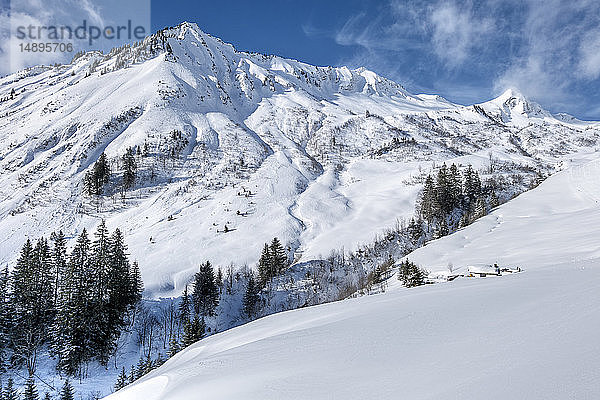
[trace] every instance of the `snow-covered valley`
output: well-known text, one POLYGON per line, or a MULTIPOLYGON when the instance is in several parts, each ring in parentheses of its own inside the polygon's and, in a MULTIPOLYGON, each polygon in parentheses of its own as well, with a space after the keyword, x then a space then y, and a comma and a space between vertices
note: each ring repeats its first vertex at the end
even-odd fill
POLYGON ((140 381, 113 395, 108 399, 189 399, 198 397, 260 399, 402 398, 419 399, 499 399, 516 398, 539 399, 592 399, 600 396, 600 345, 596 339, 600 326, 600 260, 598 192, 599 160, 595 158, 578 162, 480 220, 454 234, 432 242, 408 256, 428 267, 441 266, 442 271, 450 261, 458 272, 471 263, 494 263, 520 266, 525 272, 486 278, 458 278, 452 282, 406 289, 392 276, 388 292, 273 315, 208 338, 183 351, 140 381))

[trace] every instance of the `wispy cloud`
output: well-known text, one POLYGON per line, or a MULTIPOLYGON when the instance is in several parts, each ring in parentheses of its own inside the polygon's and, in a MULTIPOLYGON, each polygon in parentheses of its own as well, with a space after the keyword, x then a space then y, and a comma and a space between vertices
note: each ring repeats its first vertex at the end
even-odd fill
POLYGON ((580 58, 578 64, 578 70, 584 78, 595 80, 600 77, 600 28, 585 34, 579 46, 579 54, 580 58))
POLYGON ((600 74, 600 44, 598 32, 593 30, 600 22, 597 3, 586 0, 565 2, 558 0, 541 2, 528 2, 527 17, 522 31, 523 43, 520 54, 511 59, 508 67, 501 72, 495 83, 496 90, 509 86, 519 87, 527 95, 548 103, 567 102, 577 96, 571 89, 583 80, 596 79, 600 74))
POLYGON ((493 31, 494 23, 493 19, 488 17, 479 18, 474 16, 471 5, 467 4, 460 7, 455 2, 443 2, 430 7, 428 15, 428 21, 431 31, 431 42, 437 56, 446 63, 447 67, 454 68, 463 64, 468 57, 478 48, 482 46, 485 42, 485 36, 493 31))
MULTIPOLYGON (((574 102, 581 102, 583 97, 591 98, 600 91, 600 8, 595 0, 574 0, 567 2, 560 0, 485 0, 476 2, 469 0, 443 0, 435 2, 390 0, 382 12, 370 14, 363 10, 350 17, 330 36, 341 46, 356 46, 356 55, 341 62, 362 63, 375 70, 410 83, 418 89, 445 90, 452 88, 459 93, 441 93, 465 101, 488 98, 510 87, 518 88, 526 95, 555 110, 577 111, 574 102)), ((600 103, 600 93, 595 99, 600 103)))

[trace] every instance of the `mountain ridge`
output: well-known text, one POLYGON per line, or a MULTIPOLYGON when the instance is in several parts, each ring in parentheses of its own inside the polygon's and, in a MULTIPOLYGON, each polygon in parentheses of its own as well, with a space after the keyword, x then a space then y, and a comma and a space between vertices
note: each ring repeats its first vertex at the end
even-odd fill
POLYGON ((13 262, 25 237, 35 238, 63 228, 71 237, 105 219, 110 229, 121 226, 127 236, 132 256, 140 261, 149 296, 178 294, 201 261, 209 259, 218 265, 255 265, 262 244, 277 236, 287 245, 290 256, 306 260, 323 257, 336 248, 351 249, 368 242, 399 219, 411 217, 423 174, 441 163, 471 164, 482 169, 502 164, 507 178, 513 173, 528 181, 534 169, 550 172, 564 159, 577 152, 594 150, 600 136, 596 124, 559 120, 512 92, 478 105, 462 106, 432 95, 412 95, 400 85, 363 68, 316 67, 298 61, 243 52, 202 31, 195 25, 186 23, 154 33, 141 42, 111 50, 108 54, 90 53, 77 55, 70 65, 34 68, 0 79, 0 97, 8 96, 14 88, 17 96, 0 103, 0 202, 1 264, 13 262), (84 194, 84 177, 102 152, 107 155, 114 175, 99 197, 84 194), (128 147, 135 150, 138 172, 135 186, 124 193, 120 188, 123 169, 121 158, 128 147))

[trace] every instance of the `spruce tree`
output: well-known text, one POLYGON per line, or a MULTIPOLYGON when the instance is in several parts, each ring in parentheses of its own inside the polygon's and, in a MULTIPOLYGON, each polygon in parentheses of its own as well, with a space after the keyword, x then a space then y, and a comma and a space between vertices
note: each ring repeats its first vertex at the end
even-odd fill
POLYGON ((134 261, 131 268, 130 275, 130 280, 131 284, 130 289, 130 296, 131 300, 130 304, 134 305, 140 301, 141 301, 144 288, 143 282, 140 271, 139 264, 135 261, 134 261))
POLYGON ((169 345, 169 349, 167 354, 168 358, 172 357, 180 351, 180 347, 179 342, 176 337, 177 336, 173 335, 170 341, 169 345))
POLYGON ((200 340, 204 337, 205 333, 205 323, 204 318, 200 319, 197 313, 191 321, 189 321, 184 327, 184 333, 182 343, 182 345, 184 348, 189 346, 200 340))
POLYGON ((109 239, 108 264, 108 296, 111 307, 112 319, 122 321, 124 315, 130 306, 138 301, 137 288, 133 288, 135 284, 130 273, 130 267, 126 252, 127 250, 121 231, 117 228, 113 233, 109 239))
POLYGON ((259 288, 255 281, 252 271, 249 276, 245 294, 243 298, 243 313, 249 318, 253 318, 256 314, 260 299, 259 288))
POLYGON ((448 178, 450 193, 452 204, 451 208, 453 209, 461 206, 462 194, 462 179, 461 174, 456 164, 452 164, 449 169, 448 178))
POLYGON ((145 375, 146 373, 146 360, 143 355, 140 355, 140 357, 136 366, 135 371, 135 380, 139 379, 145 375))
POLYGON ((493 191, 492 191, 489 202, 490 208, 493 209, 499 206, 500 204, 500 202, 495 192, 493 191))
POLYGON ((186 284, 179 306, 179 319, 182 326, 185 326, 189 322, 190 318, 191 300, 188 291, 188 287, 186 284))
POLYGON ((420 219, 416 220, 412 217, 407 228, 408 229, 408 233, 413 244, 416 246, 418 245, 420 241, 424 234, 423 228, 422 226, 422 222, 420 219))
POLYGON ((193 305, 195 313, 204 316, 213 316, 219 301, 219 291, 215 279, 214 271, 209 261, 201 265, 199 272, 196 273, 194 278, 194 289, 192 296, 193 305))
POLYGON ((104 221, 101 221, 95 233, 95 239, 92 244, 91 261, 88 279, 93 292, 89 293, 87 316, 87 329, 94 333, 90 341, 90 351, 99 361, 101 365, 106 365, 110 356, 115 337, 119 332, 121 315, 115 304, 111 304, 109 294, 109 279, 111 279, 111 263, 109 233, 104 221))
POLYGON ((36 365, 37 352, 41 345, 45 343, 47 339, 49 327, 53 317, 54 311, 52 280, 50 264, 50 251, 46 240, 42 238, 37 243, 34 249, 28 239, 25 244, 13 272, 11 301, 13 313, 12 346, 19 363, 25 363, 30 374, 34 373, 36 365))
POLYGON ((90 339, 95 334, 90 329, 90 294, 95 292, 91 284, 90 276, 91 264, 91 244, 85 228, 78 238, 75 246, 69 257, 65 277, 62 279, 56 318, 52 330, 52 353, 58 356, 58 369, 70 375, 74 375, 79 371, 82 364, 92 356, 90 339))
POLYGON ((62 400, 74 400, 74 389, 69 380, 70 379, 67 379, 62 387, 59 395, 59 399, 62 400))
POLYGON ((123 388, 127 385, 127 375, 125 369, 123 365, 120 375, 118 377, 113 390, 117 391, 123 388))
POLYGON ((124 167, 124 171, 122 184, 124 189, 127 190, 131 189, 135 185, 135 181, 137 172, 137 168, 135 158, 133 151, 130 146, 126 151, 122 158, 123 163, 124 167))
POLYGON ((129 383, 133 383, 136 379, 136 376, 137 372, 134 364, 133 366, 132 364, 129 377, 129 383))
POLYGON ((54 282, 53 286, 55 291, 54 296, 54 303, 58 305, 60 288, 60 280, 66 273, 68 256, 67 255, 67 246, 65 236, 61 230, 57 234, 53 233, 51 239, 53 243, 52 258, 52 265, 54 282))
POLYGON ((287 267, 288 262, 286 253, 281 243, 276 236, 272 241, 270 246, 270 250, 271 260, 275 274, 282 274, 287 267))
POLYGON ((437 199, 436 190, 433 179, 430 175, 426 178, 423 189, 420 196, 419 203, 419 208, 418 212, 421 218, 431 225, 437 213, 437 199))
POLYGON ((453 192, 449 180, 449 174, 445 163, 438 171, 436 182, 436 189, 437 203, 439 206, 439 212, 438 217, 443 218, 449 215, 453 208, 453 192))
POLYGON ((479 197, 475 203, 474 218, 475 219, 481 218, 487 214, 487 209, 485 201, 483 197, 479 197))
POLYGON ((260 259, 259 258, 258 270, 260 287, 264 287, 274 276, 273 266, 271 258, 271 254, 269 245, 265 242, 262 252, 260 259))
POLYGON ((24 400, 38 400, 39 398, 38 393, 33 376, 31 376, 27 379, 26 383, 25 388, 23 395, 24 400))
POLYGON ((398 279, 401 280, 406 287, 411 287, 423 285, 425 281, 426 276, 425 271, 420 268, 415 264, 409 260, 405 260, 399 264, 398 279))
POLYGON ((12 316, 13 316, 11 299, 9 292, 10 280, 9 282, 10 274, 9 276, 8 266, 6 266, 4 270, 0 273, 0 374, 4 373, 8 367, 8 349, 12 332, 11 325, 12 327, 12 316))
POLYGON ((110 178, 110 167, 107 160, 106 155, 102 153, 91 169, 85 174, 84 181, 86 191, 89 196, 94 196, 92 195, 101 196, 104 190, 104 186, 109 182, 110 178))
POLYGON ((478 173, 474 170, 470 164, 465 171, 464 174, 463 189, 463 193, 465 197, 467 204, 472 204, 481 194, 481 182, 478 173))
POLYGON ((19 395, 17 391, 14 386, 14 382, 12 378, 8 378, 6 387, 3 394, 3 400, 19 400, 19 395))

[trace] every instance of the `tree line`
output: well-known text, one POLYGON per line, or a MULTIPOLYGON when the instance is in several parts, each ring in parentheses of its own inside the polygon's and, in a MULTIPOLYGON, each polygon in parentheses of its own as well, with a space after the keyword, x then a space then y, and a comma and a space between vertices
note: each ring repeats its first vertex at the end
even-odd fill
POLYGON ((0 276, 0 366, 4 372, 7 368, 26 366, 30 375, 34 374, 36 368, 38 353, 42 348, 48 348, 51 355, 57 359, 57 369, 70 376, 84 376, 86 363, 94 360, 105 366, 116 349, 116 342, 129 320, 134 317, 134 310, 141 299, 143 285, 138 264, 129 262, 126 245, 121 231, 117 228, 111 235, 102 220, 91 240, 85 228, 79 236, 71 252, 67 251, 66 239, 62 231, 51 235, 49 240, 41 238, 34 244, 28 239, 22 248, 14 269, 10 273, 7 266, 0 276))
POLYGON ((496 193, 492 190, 483 186, 478 173, 469 165, 462 174, 457 166, 453 163, 449 168, 444 164, 434 176, 428 175, 425 180, 423 189, 420 194, 416 206, 416 219, 412 219, 410 223, 410 229, 415 237, 421 236, 425 231, 432 232, 434 237, 442 237, 460 228, 468 225, 475 220, 487 214, 489 210, 496 207, 500 204, 496 193))

